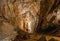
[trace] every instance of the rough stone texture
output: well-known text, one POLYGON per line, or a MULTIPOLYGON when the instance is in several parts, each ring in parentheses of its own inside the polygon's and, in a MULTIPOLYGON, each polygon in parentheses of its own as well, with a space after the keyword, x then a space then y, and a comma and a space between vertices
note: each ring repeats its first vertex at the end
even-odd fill
POLYGON ((52 41, 56 40, 60 41, 60 17, 59 19, 60 15, 60 2, 59 4, 60 0, 0 0, 0 4, 1 2, 0 7, 0 40, 3 41, 51 41, 52 39, 50 38, 54 38, 54 40, 52 41), (17 34, 18 32, 18 36, 17 34))
POLYGON ((0 22, 2 25, 0 26, 1 32, 0 30, 1 34, 0 32, 1 35, 0 38, 1 36, 0 41, 11 41, 12 40, 16 37, 17 33, 17 32, 13 30, 16 28, 13 28, 15 27, 10 24, 5 22, 2 23, 0 22))

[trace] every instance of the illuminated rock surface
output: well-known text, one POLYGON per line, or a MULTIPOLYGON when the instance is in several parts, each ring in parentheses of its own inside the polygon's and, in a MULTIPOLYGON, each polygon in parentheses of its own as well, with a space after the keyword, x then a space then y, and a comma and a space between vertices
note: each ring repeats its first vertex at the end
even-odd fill
POLYGON ((0 41, 60 41, 60 0, 0 0, 0 41))

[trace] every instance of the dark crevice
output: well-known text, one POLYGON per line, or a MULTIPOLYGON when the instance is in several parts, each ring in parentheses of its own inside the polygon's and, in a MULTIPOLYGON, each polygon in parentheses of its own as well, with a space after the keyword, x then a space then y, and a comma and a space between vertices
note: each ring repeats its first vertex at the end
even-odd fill
POLYGON ((55 11, 56 7, 60 4, 60 1, 59 0, 55 0, 55 1, 50 10, 49 13, 52 13, 54 9, 55 11))

